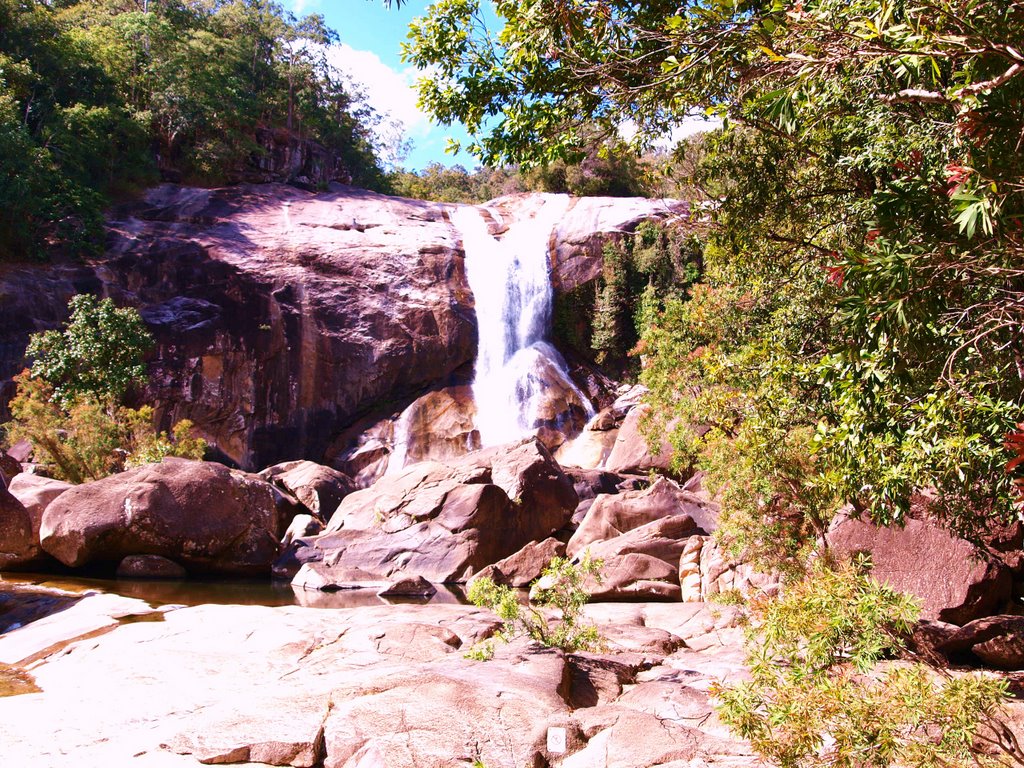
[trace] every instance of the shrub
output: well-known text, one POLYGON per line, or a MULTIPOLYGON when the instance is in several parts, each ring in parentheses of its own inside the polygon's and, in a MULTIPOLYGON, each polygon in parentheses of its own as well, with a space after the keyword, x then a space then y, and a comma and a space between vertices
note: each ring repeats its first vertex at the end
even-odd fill
POLYGON ((817 766, 960 765, 977 764, 976 740, 982 723, 991 718, 1007 695, 1006 682, 988 675, 941 676, 923 664, 898 661, 881 668, 877 662, 900 653, 919 610, 911 598, 877 583, 866 573, 865 564, 831 567, 820 559, 802 580, 790 583, 783 596, 754 605, 755 619, 747 642, 751 681, 714 688, 719 716, 738 735, 748 740, 763 758, 774 764, 794 768, 817 766))
MULTIPOLYGON (((504 623, 498 637, 506 642, 514 637, 525 635, 547 646, 560 648, 567 651, 595 650, 601 647, 602 641, 595 625, 582 621, 581 614, 588 597, 582 585, 588 576, 600 580, 601 560, 591 560, 587 554, 579 564, 557 557, 547 566, 531 591, 530 602, 524 605, 519 602, 516 590, 496 583, 488 577, 479 578, 472 583, 468 595, 470 601, 475 605, 493 610, 504 623), (554 609, 559 616, 553 620, 549 619, 540 609, 554 609)), ((493 642, 476 645, 467 655, 483 661, 493 655, 493 642)))

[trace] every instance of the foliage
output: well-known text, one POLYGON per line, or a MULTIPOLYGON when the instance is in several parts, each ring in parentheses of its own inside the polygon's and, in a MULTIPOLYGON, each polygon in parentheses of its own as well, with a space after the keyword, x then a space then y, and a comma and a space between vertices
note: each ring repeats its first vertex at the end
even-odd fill
MULTIPOLYGON (((489 577, 477 578, 470 587, 468 597, 473 604, 494 611, 503 622, 503 628, 498 637, 505 642, 519 635, 525 635, 547 646, 561 648, 567 651, 594 650, 601 646, 601 639, 595 626, 582 620, 582 610, 587 601, 587 594, 582 585, 587 578, 600 579, 601 560, 591 560, 588 553, 578 564, 556 556, 544 570, 532 589, 529 604, 521 605, 516 591, 509 587, 495 584, 489 577), (552 621, 543 613, 543 609, 555 609, 558 617, 552 621)), ((471 657, 484 661, 493 655, 493 643, 486 643, 471 650, 471 657)))
POLYGON ((63 328, 32 335, 26 354, 35 358, 31 368, 14 378, 18 392, 9 405, 14 420, 6 425, 7 439, 12 442, 24 439, 32 443, 38 461, 49 466, 55 477, 77 483, 98 479, 119 471, 171 455, 201 460, 207 446, 203 439, 191 437, 192 425, 187 419, 176 423, 171 435, 153 430, 153 409, 147 405, 135 410, 121 404, 129 388, 145 381, 144 355, 153 342, 135 308, 117 308, 109 298, 98 302, 93 295, 75 295, 69 302, 70 317, 63 328))
POLYGON ((32 359, 32 377, 45 380, 53 389, 51 398, 57 406, 68 408, 78 399, 85 396, 100 402, 119 402, 131 386, 145 380, 144 356, 152 345, 152 340, 138 311, 133 308, 117 308, 110 298, 99 300, 91 294, 80 294, 71 298, 68 305, 69 318, 62 330, 51 330, 33 335, 25 354, 32 359))
POLYGON ((651 315, 660 310, 666 298, 696 282, 700 276, 702 255, 699 238, 682 222, 649 222, 642 222, 635 232, 620 239, 606 242, 603 252, 603 273, 596 292, 592 313, 592 331, 589 341, 597 362, 619 373, 632 372, 629 357, 651 315))
POLYGON ((803 580, 791 583, 782 597, 760 602, 747 644, 751 681, 715 688, 719 716, 737 734, 750 740, 757 753, 776 766, 974 765, 979 760, 974 740, 1008 695, 1006 681, 988 675, 941 676, 919 663, 891 662, 881 669, 878 662, 901 652, 918 610, 911 599, 872 580, 863 565, 832 567, 820 561, 803 580))
POLYGON ((117 0, 70 0, 53 4, 35 0, 0 0, 0 259, 43 257, 57 249, 73 255, 87 255, 102 243, 100 210, 109 199, 155 181, 160 173, 194 182, 215 183, 236 179, 263 151, 266 136, 289 140, 313 140, 338 157, 354 183, 383 186, 385 182, 370 133, 381 121, 328 63, 325 46, 338 39, 318 15, 296 18, 271 0, 230 0, 214 3, 192 0, 127 4, 117 0))
POLYGON ((32 443, 36 460, 47 466, 54 477, 74 483, 96 480, 126 469, 157 461, 167 456, 177 456, 198 460, 202 459, 207 446, 203 439, 192 437, 193 424, 187 420, 180 420, 169 435, 153 429, 153 409, 148 406, 135 409, 113 405, 89 395, 80 395, 66 407, 59 406, 49 382, 26 371, 14 378, 19 392, 10 404, 13 420, 5 426, 9 442, 27 440, 32 443))

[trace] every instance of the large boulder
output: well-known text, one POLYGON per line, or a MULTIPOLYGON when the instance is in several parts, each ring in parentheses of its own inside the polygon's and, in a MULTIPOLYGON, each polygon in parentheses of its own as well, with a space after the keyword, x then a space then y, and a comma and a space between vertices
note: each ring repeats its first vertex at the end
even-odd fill
POLYGON ((579 527, 568 543, 567 549, 569 556, 576 556, 593 543, 608 540, 646 524, 666 517, 684 514, 690 516, 703 533, 712 533, 716 526, 717 508, 703 497, 680 489, 674 482, 666 478, 660 478, 646 490, 630 491, 619 494, 599 494, 588 510, 579 527))
POLYGON ((322 536, 296 539, 274 566, 275 577, 288 578, 301 575, 302 585, 323 588, 361 581, 387 580, 397 575, 421 576, 433 582, 459 582, 534 540, 543 539, 566 524, 577 502, 571 482, 535 437, 512 445, 480 451, 450 463, 422 462, 411 466, 345 498, 322 536))
POLYGON ((873 577, 895 589, 912 594, 922 602, 922 617, 962 625, 974 619, 1000 612, 1012 597, 1012 578, 1006 566, 965 540, 957 537, 930 521, 910 519, 903 528, 881 527, 856 519, 842 519, 829 533, 827 539, 831 548, 839 554, 867 553, 871 557, 873 577))
POLYGON ((26 560, 18 564, 18 568, 27 568, 44 565, 48 561, 52 563, 52 559, 43 551, 40 545, 39 533, 43 515, 49 504, 67 490, 75 486, 67 482, 29 473, 21 473, 11 480, 8 488, 11 494, 20 501, 28 512, 32 527, 32 546, 26 560))
POLYGON ((531 542, 517 552, 483 569, 478 576, 490 578, 497 583, 517 587, 527 587, 538 578, 555 557, 565 557, 565 544, 554 538, 548 538, 541 542, 531 542))
POLYGON ((585 547, 591 557, 602 561, 601 580, 588 579, 585 587, 592 600, 681 600, 679 573, 680 558, 690 538, 701 532, 690 515, 680 514, 661 518, 628 531, 622 535, 589 544, 585 547))
POLYGON ((214 463, 165 458, 160 464, 152 464, 69 489, 49 505, 43 515, 40 536, 43 549, 69 567, 93 564, 115 565, 128 555, 159 554, 182 565, 191 573, 244 574, 266 574, 278 551, 279 541, 289 521, 280 503, 280 492, 258 477, 214 463))
POLYGON ((35 550, 31 519, 28 512, 22 504, 8 491, 4 482, 0 480, 0 569, 4 569, 24 563, 32 559, 35 550))
POLYGON ((328 521, 345 496, 355 490, 354 483, 349 477, 335 469, 305 460, 299 460, 275 465, 260 472, 259 477, 277 486, 293 496, 315 516, 324 521, 328 521))
POLYGON ((662 473, 669 473, 671 469, 673 450, 663 433, 657 441, 653 450, 643 430, 644 416, 650 412, 649 406, 640 405, 631 409, 625 416, 617 432, 614 443, 604 465, 607 470, 618 473, 645 473, 653 470, 662 473))

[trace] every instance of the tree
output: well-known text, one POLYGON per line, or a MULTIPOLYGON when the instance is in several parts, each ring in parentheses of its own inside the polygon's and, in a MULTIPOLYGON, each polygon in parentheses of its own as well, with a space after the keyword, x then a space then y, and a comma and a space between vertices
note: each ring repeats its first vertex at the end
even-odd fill
POLYGON ((144 357, 152 345, 152 340, 138 311, 133 308, 117 308, 110 298, 99 300, 91 294, 78 294, 69 301, 69 318, 63 330, 52 330, 33 335, 25 354, 32 359, 31 377, 45 380, 54 389, 50 399, 59 407, 67 408, 78 398, 89 397, 100 402, 119 403, 130 387, 145 380, 144 357))
POLYGON ((875 582, 861 566, 826 567, 820 563, 801 581, 791 584, 784 597, 763 600, 755 609, 747 648, 751 680, 712 689, 719 716, 772 764, 793 768, 827 765, 849 768, 865 766, 914 765, 972 766, 986 763, 978 742, 995 743, 1001 706, 1008 697, 1007 681, 991 675, 973 674, 944 675, 922 663, 905 659, 878 670, 879 662, 906 653, 905 641, 919 610, 912 600, 875 582))
MULTIPOLYGON (((577 564, 560 557, 553 558, 531 590, 529 604, 521 605, 516 591, 506 586, 498 585, 488 577, 477 578, 470 586, 468 597, 473 604, 494 611, 503 622, 503 628, 498 638, 506 642, 516 636, 524 635, 545 645, 571 651, 597 650, 601 645, 601 639, 594 625, 582 619, 582 610, 588 600, 583 585, 587 577, 600 581, 601 560, 591 560, 589 553, 577 564), (553 621, 542 612, 544 608, 558 612, 553 621)), ((485 660, 493 654, 493 643, 489 643, 472 651, 474 657, 485 660)))

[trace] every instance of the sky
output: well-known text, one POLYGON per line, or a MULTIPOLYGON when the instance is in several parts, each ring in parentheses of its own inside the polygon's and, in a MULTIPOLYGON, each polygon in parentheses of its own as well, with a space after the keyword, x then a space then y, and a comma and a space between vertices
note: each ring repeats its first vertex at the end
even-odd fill
POLYGON ((461 125, 450 127, 434 125, 430 118, 417 108, 414 84, 418 74, 416 70, 400 61, 400 44, 405 40, 409 23, 418 16, 423 16, 430 0, 409 0, 398 7, 385 8, 383 0, 290 0, 288 4, 297 15, 320 13, 340 37, 340 44, 331 48, 328 55, 334 65, 362 83, 369 103, 380 113, 389 113, 392 118, 402 123, 405 138, 411 141, 411 149, 405 159, 397 163, 408 170, 420 170, 432 161, 447 165, 460 164, 471 170, 477 165, 475 158, 463 152, 456 156, 444 153, 449 136, 464 142, 469 138, 461 125))
MULTIPOLYGON (((318 12, 323 15, 328 26, 338 32, 341 43, 331 47, 328 56, 336 67, 361 83, 368 102, 380 113, 389 115, 395 128, 384 128, 381 132, 384 146, 382 159, 394 166, 418 171, 434 161, 447 166, 460 164, 470 171, 477 166, 476 159, 463 151, 456 156, 445 152, 449 137, 468 144, 468 136, 462 125, 438 126, 416 106, 417 99, 414 84, 419 74, 414 68, 401 62, 400 45, 405 41, 410 21, 424 15, 432 0, 405 0, 400 8, 394 1, 391 8, 386 8, 383 0, 283 0, 297 16, 318 12), (403 136, 409 143, 409 152, 399 159, 387 148, 397 146, 396 136, 403 136)), ((692 133, 720 125, 689 118, 663 142, 666 147, 692 133)), ((631 126, 623 125, 620 131, 628 138, 631 126)))

